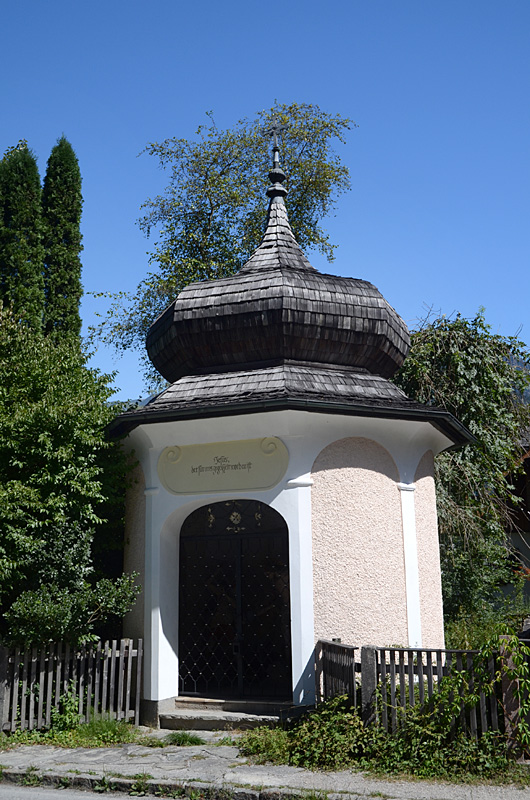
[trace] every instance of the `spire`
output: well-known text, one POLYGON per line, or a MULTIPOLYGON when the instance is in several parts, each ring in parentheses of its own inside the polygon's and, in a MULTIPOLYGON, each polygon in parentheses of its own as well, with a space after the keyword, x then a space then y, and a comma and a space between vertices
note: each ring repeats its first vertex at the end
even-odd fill
POLYGON ((286 130, 288 126, 284 124, 280 124, 276 118, 273 118, 273 123, 271 127, 267 132, 273 139, 273 166, 268 176, 272 184, 267 190, 267 195, 272 201, 277 197, 286 197, 287 191, 282 185, 285 180, 286 176, 280 165, 279 157, 278 134, 282 134, 286 130))
POLYGON ((287 129, 287 125, 281 125, 277 118, 273 118, 273 122, 270 128, 264 132, 273 137, 273 164, 268 176, 271 182, 266 193, 270 200, 267 219, 267 225, 261 243, 240 271, 244 273, 265 268, 287 267, 289 268, 316 271, 314 267, 310 264, 297 242, 291 229, 284 200, 287 194, 286 188, 282 185, 286 178, 285 174, 280 165, 279 154, 278 135, 283 133, 287 129))

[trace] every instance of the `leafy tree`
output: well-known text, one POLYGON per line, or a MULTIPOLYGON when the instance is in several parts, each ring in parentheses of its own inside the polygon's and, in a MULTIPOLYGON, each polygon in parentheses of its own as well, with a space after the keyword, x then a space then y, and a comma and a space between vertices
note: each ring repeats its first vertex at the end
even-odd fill
MULTIPOLYGON (((139 285, 133 295, 119 294, 95 334, 97 338, 120 349, 139 349, 143 356, 146 331, 153 321, 186 285, 193 281, 229 276, 238 271, 259 244, 265 227, 267 207, 265 196, 271 164, 270 142, 266 132, 274 119, 288 126, 282 135, 281 150, 282 167, 287 174, 288 206, 291 225, 302 248, 315 247, 332 259, 334 248, 319 221, 333 210, 336 196, 349 188, 349 173, 332 147, 336 141, 343 142, 346 131, 354 124, 350 120, 324 112, 316 105, 297 104, 285 105, 276 104, 272 109, 258 113, 253 120, 243 119, 229 130, 218 130, 210 113, 208 124, 199 126, 195 140, 174 138, 148 145, 145 152, 158 158, 160 166, 169 171, 169 182, 164 194, 145 201, 140 226, 149 237, 153 229, 158 231, 158 239, 149 260, 155 268, 139 285)), ((160 380, 146 361, 146 374, 153 384, 160 380)))
MULTIPOLYGON (((27 630, 27 619, 42 619, 34 597, 39 596, 43 604, 50 606, 53 596, 61 606, 55 613, 60 616, 68 613, 78 621, 69 627, 79 633, 79 620, 85 612, 85 634, 89 634, 93 626, 94 598, 89 591, 106 592, 108 585, 103 583, 99 589, 93 563, 94 539, 106 523, 102 513, 103 504, 113 505, 115 514, 120 514, 126 469, 125 458, 118 444, 105 440, 104 428, 117 411, 107 403, 111 393, 107 377, 87 367, 76 336, 70 335, 57 341, 20 323, 10 309, 0 309, 0 508, 0 607, 4 613, 0 632, 14 640, 27 630), (71 596, 70 606, 64 599, 71 596)), ((57 637, 68 626, 63 619, 56 629, 57 637)), ((110 594, 100 606, 114 602, 110 594)), ((130 585, 129 606, 134 600, 134 593, 130 585)))
POLYGON ((66 333, 80 334, 81 324, 79 305, 82 293, 80 253, 82 249, 80 227, 82 206, 81 175, 76 155, 70 143, 63 135, 52 150, 48 163, 43 185, 42 203, 45 253, 44 266, 45 292, 45 331, 49 333, 56 332, 62 335, 66 333))
POLYGON ((0 162, 0 298, 6 306, 11 304, 17 317, 36 329, 41 328, 44 308, 44 292, 43 269, 44 254, 41 209, 41 185, 35 156, 22 139, 16 147, 8 149, 0 162))
POLYGON ((51 641, 66 641, 77 645, 90 640, 96 640, 100 637, 95 632, 96 626, 112 621, 120 620, 131 607, 135 600, 138 592, 134 584, 135 574, 122 576, 114 580, 106 578, 101 579, 93 586, 87 580, 79 581, 75 589, 68 587, 61 587, 56 584, 45 585, 36 590, 25 591, 16 599, 5 615, 10 632, 10 640, 23 644, 33 644, 51 641))
POLYGON ((497 604, 501 605, 499 587, 514 580, 508 533, 514 521, 514 510, 519 502, 510 478, 520 467, 522 433, 530 427, 530 406, 522 401, 523 392, 530 385, 529 354, 523 343, 514 337, 505 337, 492 333, 481 308, 472 321, 457 315, 453 320, 443 316, 433 320, 426 320, 412 336, 411 352, 394 380, 409 396, 425 404, 445 408, 467 426, 477 439, 477 444, 440 454, 435 461, 445 614, 450 621, 465 615, 482 615, 497 604))

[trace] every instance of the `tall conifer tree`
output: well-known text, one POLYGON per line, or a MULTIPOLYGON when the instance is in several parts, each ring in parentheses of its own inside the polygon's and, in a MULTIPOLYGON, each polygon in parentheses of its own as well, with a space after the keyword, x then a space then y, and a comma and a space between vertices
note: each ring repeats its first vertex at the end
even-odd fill
POLYGON ((5 305, 12 306, 16 317, 36 329, 40 329, 43 321, 44 303, 44 280, 43 276, 44 256, 41 204, 41 185, 35 156, 22 139, 17 146, 7 150, 0 162, 0 298, 5 305))
POLYGON ((44 181, 42 203, 45 234, 45 321, 44 328, 47 333, 55 332, 60 335, 70 333, 79 335, 81 328, 81 321, 79 313, 79 304, 82 293, 80 251, 82 250, 80 224, 82 207, 81 176, 77 157, 70 143, 63 135, 51 152, 44 181))

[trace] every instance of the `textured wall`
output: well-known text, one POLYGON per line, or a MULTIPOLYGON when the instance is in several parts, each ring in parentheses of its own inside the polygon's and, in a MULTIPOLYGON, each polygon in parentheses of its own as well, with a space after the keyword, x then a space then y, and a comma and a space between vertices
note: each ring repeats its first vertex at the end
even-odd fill
POLYGON ((443 610, 438 533, 434 476, 434 459, 432 451, 428 451, 422 458, 418 466, 415 477, 415 486, 416 525, 418 548, 418 560, 420 583, 420 601, 423 647, 444 647, 443 610))
POLYGON ((399 479, 396 465, 388 451, 374 441, 363 438, 345 438, 332 443, 319 454, 313 466, 312 511, 315 639, 339 637, 347 644, 408 645, 408 637, 400 492, 396 485, 399 479))
MULTIPOLYGON (((131 478, 131 484, 128 488, 126 497, 125 520, 124 571, 128 573, 135 571, 140 574, 137 580, 143 587, 145 572, 145 519, 146 515, 145 480, 142 468, 139 464, 133 470, 131 478)), ((142 591, 134 607, 124 618, 124 636, 134 638, 144 638, 144 595, 142 591)))

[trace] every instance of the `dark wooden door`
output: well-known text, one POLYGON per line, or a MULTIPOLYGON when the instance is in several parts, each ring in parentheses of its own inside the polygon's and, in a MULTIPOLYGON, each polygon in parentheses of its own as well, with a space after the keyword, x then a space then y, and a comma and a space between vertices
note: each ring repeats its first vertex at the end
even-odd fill
POLYGON ((255 501, 238 500, 213 504, 194 511, 183 524, 180 540, 179 635, 179 673, 181 694, 213 697, 290 699, 292 693, 288 537, 287 526, 282 517, 270 507, 255 501))

